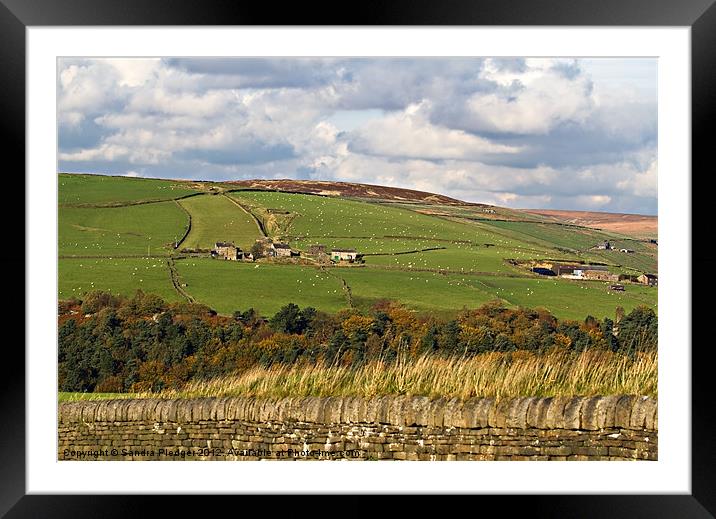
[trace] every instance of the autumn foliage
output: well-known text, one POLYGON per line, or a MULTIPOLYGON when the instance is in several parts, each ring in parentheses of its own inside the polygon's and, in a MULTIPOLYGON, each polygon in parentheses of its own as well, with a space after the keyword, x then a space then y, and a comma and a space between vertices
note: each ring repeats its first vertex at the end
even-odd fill
POLYGON ((141 392, 177 389, 191 382, 244 373, 251 369, 275 366, 311 366, 358 367, 377 361, 389 365, 397 360, 435 356, 446 359, 469 358, 487 352, 577 353, 596 349, 633 356, 640 352, 655 352, 657 347, 657 318, 652 309, 640 307, 625 315, 617 311, 619 322, 588 316, 583 322, 559 320, 543 309, 507 308, 496 302, 460 312, 455 319, 447 320, 415 312, 397 303, 383 302, 366 311, 351 309, 329 314, 289 303, 269 319, 264 319, 251 309, 235 312, 233 316, 221 316, 204 305, 184 303, 167 303, 156 296, 138 291, 131 299, 100 292, 89 293, 84 300, 61 301, 59 305, 59 390, 75 392, 141 392))

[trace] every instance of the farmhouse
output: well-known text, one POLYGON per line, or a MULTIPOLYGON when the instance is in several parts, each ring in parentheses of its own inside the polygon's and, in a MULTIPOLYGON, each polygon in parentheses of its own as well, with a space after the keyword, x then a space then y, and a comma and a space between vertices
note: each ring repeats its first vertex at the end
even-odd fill
POLYGON ((232 243, 224 242, 216 242, 213 250, 212 251, 212 257, 218 257, 226 260, 230 260, 235 261, 243 258, 243 254, 242 250, 232 243))
POLYGON ((597 245, 596 248, 600 250, 612 250, 613 248, 609 241, 607 240, 606 240, 601 244, 597 245))
POLYGON ((270 244, 270 250, 272 251, 272 255, 276 257, 290 257, 294 254, 291 248, 288 244, 279 242, 275 242, 270 244))
POLYGON ((359 256, 355 249, 337 248, 333 248, 331 251, 330 256, 332 260, 337 262, 342 261, 350 262, 351 263, 357 260, 359 256))
POLYGON ((635 250, 625 248, 621 248, 620 251, 620 252, 625 253, 633 253, 634 251, 635 250))
POLYGON ((656 275, 652 274, 643 274, 637 277, 637 281, 642 284, 650 286, 657 286, 658 282, 658 278, 656 275))

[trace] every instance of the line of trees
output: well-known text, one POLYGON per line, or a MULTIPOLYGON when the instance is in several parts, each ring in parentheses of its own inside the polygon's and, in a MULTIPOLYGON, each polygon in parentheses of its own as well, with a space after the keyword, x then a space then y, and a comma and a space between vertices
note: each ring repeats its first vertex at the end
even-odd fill
POLYGON ((578 352, 591 348, 607 349, 629 355, 657 348, 657 316, 651 308, 639 307, 626 314, 617 308, 617 321, 589 316, 583 321, 559 320, 544 309, 509 309, 496 302, 461 311, 455 319, 443 319, 414 312, 395 302, 381 301, 365 312, 352 309, 330 314, 288 303, 269 319, 265 319, 252 309, 235 312, 233 316, 220 316, 205 305, 188 303, 167 303, 157 296, 139 291, 131 298, 100 292, 89 293, 84 300, 61 301, 59 307, 59 387, 60 391, 99 392, 157 391, 166 388, 179 388, 188 381, 240 372, 256 365, 269 366, 276 363, 324 363, 352 366, 376 359, 392 362, 399 355, 473 356, 484 352, 525 350, 543 352, 556 348, 578 352))

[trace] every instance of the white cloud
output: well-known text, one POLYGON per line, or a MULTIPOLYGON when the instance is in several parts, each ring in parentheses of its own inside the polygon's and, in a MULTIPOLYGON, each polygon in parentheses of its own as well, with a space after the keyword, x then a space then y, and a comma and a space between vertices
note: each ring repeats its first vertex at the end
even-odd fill
POLYGON ((617 186, 623 191, 639 197, 657 197, 658 179, 658 171, 657 160, 654 158, 643 172, 638 172, 618 182, 617 186))
POLYGON ((118 74, 118 83, 121 86, 136 87, 143 85, 151 79, 159 69, 162 60, 155 58, 143 58, 121 59, 112 58, 104 60, 106 64, 114 68, 118 74))
POLYGON ((523 207, 602 208, 653 212, 656 208, 656 105, 651 96, 653 60, 639 60, 639 74, 627 75, 629 61, 610 63, 561 59, 390 58, 307 59, 182 59, 61 59, 57 79, 60 169, 185 178, 291 177, 333 179, 409 187, 448 194, 461 199, 523 207))
POLYGON ((513 72, 498 70, 487 61, 485 78, 493 80, 505 89, 486 94, 478 92, 468 98, 466 104, 471 121, 471 128, 480 131, 521 133, 528 134, 545 134, 556 126, 565 122, 584 122, 595 105, 591 95, 591 82, 587 77, 580 75, 573 77, 567 76, 556 67, 564 63, 551 60, 538 60, 530 59, 524 72, 513 72))
POLYGON ((418 104, 411 104, 402 112, 389 114, 379 119, 374 119, 351 133, 351 148, 364 153, 393 157, 405 157, 431 159, 447 159, 478 160, 488 154, 518 153, 521 148, 494 143, 485 138, 469 134, 463 131, 436 126, 429 122, 426 115, 430 110, 430 102, 424 101, 418 104))

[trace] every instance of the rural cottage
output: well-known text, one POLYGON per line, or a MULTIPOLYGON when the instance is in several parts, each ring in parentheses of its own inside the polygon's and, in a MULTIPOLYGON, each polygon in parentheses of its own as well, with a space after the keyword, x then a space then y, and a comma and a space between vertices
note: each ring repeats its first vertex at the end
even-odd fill
POLYGON ((235 261, 243 258, 243 251, 234 244, 225 242, 216 242, 213 250, 212 251, 212 257, 218 257, 226 260, 230 260, 235 261))

